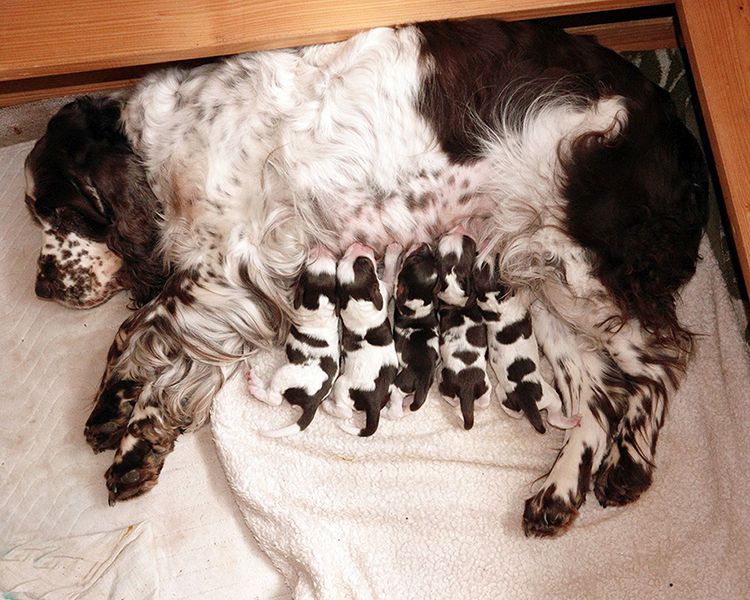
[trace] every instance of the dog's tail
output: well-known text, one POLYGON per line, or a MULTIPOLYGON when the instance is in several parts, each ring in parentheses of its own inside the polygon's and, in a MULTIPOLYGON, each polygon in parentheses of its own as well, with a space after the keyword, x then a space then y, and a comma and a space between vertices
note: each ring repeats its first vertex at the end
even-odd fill
POLYGON ((428 382, 422 381, 418 382, 414 393, 414 397, 412 402, 410 406, 410 409, 413 413, 421 408, 425 401, 432 383, 432 378, 428 382))
POLYGON ((465 386, 462 386, 459 393, 460 405, 464 423, 464 429, 469 430, 474 426, 474 407, 475 399, 473 391, 465 386))
POLYGON ((517 411, 522 411, 534 428, 540 433, 545 433, 546 429, 543 423, 540 411, 537 403, 541 397, 542 393, 541 385, 537 382, 521 381, 516 386, 514 390, 507 394, 507 398, 503 403, 507 408, 517 411))
POLYGON ((281 437, 285 437, 296 434, 306 429, 312 423, 320 403, 311 403, 303 406, 303 412, 299 419, 294 423, 282 428, 275 430, 268 430, 263 432, 263 435, 276 438, 281 437))

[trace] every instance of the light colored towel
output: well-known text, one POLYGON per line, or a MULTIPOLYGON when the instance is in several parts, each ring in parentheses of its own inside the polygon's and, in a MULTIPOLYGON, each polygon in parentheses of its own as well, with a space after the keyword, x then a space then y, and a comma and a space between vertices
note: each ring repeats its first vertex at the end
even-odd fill
MULTIPOLYGON (((478 411, 474 430, 463 431, 459 412, 438 399, 433 391, 424 408, 398 422, 383 421, 376 435, 366 439, 351 437, 339 429, 332 418, 320 411, 307 431, 293 438, 268 439, 257 432, 295 421, 297 413, 287 406, 273 408, 247 397, 240 380, 231 382, 213 405, 213 432, 224 468, 245 519, 257 540, 287 581, 296 598, 470 599, 491 598, 738 598, 750 595, 750 527, 748 462, 750 361, 711 250, 705 242, 697 275, 684 292, 680 318, 703 336, 684 384, 672 404, 657 455, 658 468, 652 488, 634 506, 602 510, 591 493, 571 531, 559 539, 525 539, 520 525, 524 499, 534 492, 534 482, 553 464, 563 433, 536 434, 527 422, 509 419, 496 403, 484 411, 478 411)), ((282 353, 258 356, 253 365, 266 379, 282 353)))
POLYGON ((139 523, 120 530, 51 540, 40 540, 19 545, 0 555, 0 590, 3 598, 22 599, 75 600, 127 599, 153 600, 159 597, 155 554, 151 526, 147 523, 139 523))

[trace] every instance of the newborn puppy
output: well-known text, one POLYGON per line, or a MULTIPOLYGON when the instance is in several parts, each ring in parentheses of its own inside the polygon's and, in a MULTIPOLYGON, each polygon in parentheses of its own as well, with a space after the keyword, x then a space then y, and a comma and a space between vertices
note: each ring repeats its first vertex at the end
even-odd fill
POLYGON ((538 344, 533 332, 531 315, 521 296, 511 293, 499 278, 499 271, 496 260, 477 261, 474 273, 474 286, 477 296, 477 302, 486 325, 489 341, 489 361, 498 379, 499 387, 495 392, 505 411, 516 418, 524 413, 535 429, 541 433, 546 431, 539 411, 546 410, 548 424, 564 430, 580 424, 580 414, 570 418, 563 414, 562 400, 554 388, 544 380, 538 368, 539 360, 538 344))
POLYGON ((366 413, 366 426, 360 430, 342 425, 346 431, 365 437, 371 435, 377 430, 381 410, 389 399, 397 371, 398 362, 388 312, 389 291, 393 286, 392 273, 386 273, 388 281, 384 282, 378 278, 373 249, 358 243, 351 245, 337 265, 337 290, 342 326, 342 338, 343 360, 341 374, 334 384, 332 401, 325 404, 327 412, 346 419, 352 416, 352 408, 366 413))
POLYGON ((288 362, 280 367, 275 373, 267 389, 255 378, 249 370, 246 375, 250 393, 258 399, 277 406, 285 399, 291 404, 302 408, 302 414, 297 422, 278 430, 266 431, 266 435, 277 437, 294 434, 305 429, 312 421, 320 404, 328 396, 339 369, 340 345, 338 318, 336 311, 336 261, 331 253, 320 246, 314 259, 306 265, 295 288, 293 305, 295 310, 294 321, 287 338, 285 348, 288 362))
POLYGON ((474 421, 474 404, 480 407, 488 406, 491 394, 491 384, 486 372, 487 334, 480 310, 476 303, 471 278, 476 255, 476 243, 461 228, 442 236, 438 246, 438 265, 440 280, 440 288, 437 296, 441 302, 439 310, 440 354, 443 364, 439 389, 444 399, 454 406, 460 403, 465 429, 472 429, 474 421))
MULTIPOLYGON (((412 398, 410 405, 411 411, 416 411, 423 405, 434 378, 438 357, 438 322, 435 295, 439 281, 437 263, 432 249, 427 244, 423 244, 407 255, 398 275, 395 297, 394 320, 394 336, 399 365, 390 404, 390 416, 395 417, 403 415, 404 400, 412 398)), ((388 264, 391 246, 385 256, 388 264)))

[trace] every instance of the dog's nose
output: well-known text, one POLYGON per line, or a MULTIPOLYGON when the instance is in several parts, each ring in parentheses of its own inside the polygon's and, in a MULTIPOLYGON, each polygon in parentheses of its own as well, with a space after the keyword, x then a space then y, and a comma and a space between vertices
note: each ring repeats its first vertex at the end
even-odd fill
POLYGON ((36 282, 35 288, 35 292, 38 297, 47 299, 52 298, 53 294, 53 289, 50 281, 45 279, 39 278, 36 282))

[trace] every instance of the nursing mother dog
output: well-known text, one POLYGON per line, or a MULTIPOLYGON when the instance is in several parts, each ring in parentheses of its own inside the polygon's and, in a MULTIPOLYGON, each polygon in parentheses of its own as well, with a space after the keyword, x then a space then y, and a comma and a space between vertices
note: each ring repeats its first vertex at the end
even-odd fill
POLYGON ((634 502, 651 484, 658 436, 670 400, 692 351, 691 336, 676 319, 675 294, 693 274, 706 210, 706 169, 697 143, 677 117, 668 95, 616 54, 590 41, 540 24, 484 20, 435 23, 367 31, 341 43, 242 55, 192 69, 171 69, 149 76, 128 95, 78 100, 60 109, 26 161, 27 203, 43 230, 36 294, 74 308, 91 308, 127 288, 139 307, 116 334, 85 436, 95 451, 116 451, 105 480, 112 504, 151 490, 178 434, 206 423, 212 399, 251 351, 283 343, 293 311, 292 287, 312 248, 322 243, 338 258, 353 242, 367 244, 380 256, 387 245, 428 243, 460 224, 497 262, 500 280, 531 307, 535 335, 550 363, 568 415, 580 414, 580 426, 567 431, 565 444, 537 493, 526 501, 522 527, 531 535, 554 535, 568 528, 591 487, 602 506, 634 502))

